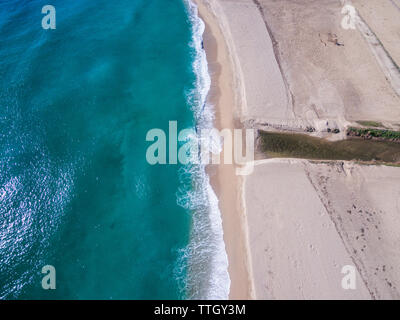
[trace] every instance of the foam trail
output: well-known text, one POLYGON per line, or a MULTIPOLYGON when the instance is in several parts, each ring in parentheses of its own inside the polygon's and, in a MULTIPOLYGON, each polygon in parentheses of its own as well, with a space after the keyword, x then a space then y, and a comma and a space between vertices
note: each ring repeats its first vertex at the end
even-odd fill
MULTIPOLYGON (((182 258, 186 265, 187 275, 184 288, 188 299, 228 299, 230 286, 230 280, 228 272, 228 261, 223 238, 223 232, 221 214, 219 210, 217 197, 211 186, 204 164, 191 164, 181 168, 180 175, 183 187, 178 191, 178 204, 186 208, 192 212, 192 226, 190 243, 183 253, 182 258)), ((195 89, 187 96, 195 117, 197 136, 193 137, 196 143, 200 143, 200 130, 213 128, 214 112, 213 106, 206 102, 211 83, 206 56, 202 43, 205 26, 203 22, 199 17, 197 7, 191 0, 184 0, 192 28, 192 45, 194 57, 193 68, 196 73, 195 89)))

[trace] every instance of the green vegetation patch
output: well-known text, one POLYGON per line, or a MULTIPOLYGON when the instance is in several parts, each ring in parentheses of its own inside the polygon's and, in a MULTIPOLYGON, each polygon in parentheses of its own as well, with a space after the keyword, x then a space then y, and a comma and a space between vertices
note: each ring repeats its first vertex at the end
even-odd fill
POLYGON ((363 126, 370 127, 385 127, 382 123, 373 121, 358 121, 356 122, 363 126))
POLYGON ((383 130, 370 128, 358 128, 350 127, 347 131, 347 135, 352 136, 365 138, 363 139, 369 139, 376 138, 389 140, 400 141, 400 132, 396 131, 387 130, 383 130))
POLYGON ((343 160, 366 161, 375 161, 395 163, 400 162, 400 144, 395 142, 387 141, 382 141, 355 139, 350 139, 332 142, 320 138, 312 137, 302 134, 293 134, 259 131, 259 145, 260 151, 268 157, 281 157, 298 158, 322 160, 343 160))

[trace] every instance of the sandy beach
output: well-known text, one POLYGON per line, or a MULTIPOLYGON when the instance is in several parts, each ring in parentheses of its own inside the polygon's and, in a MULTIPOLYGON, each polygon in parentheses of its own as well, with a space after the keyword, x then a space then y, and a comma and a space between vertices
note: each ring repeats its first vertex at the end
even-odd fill
MULTIPOLYGON (((196 0, 200 15, 206 24, 204 43, 212 79, 212 89, 208 100, 216 106, 216 128, 252 128, 273 131, 309 133, 314 136, 335 140, 346 138, 345 128, 360 121, 378 121, 388 128, 400 129, 400 99, 396 90, 398 71, 393 68, 398 60, 398 44, 399 31, 394 13, 397 9, 390 0, 368 2, 352 1, 364 24, 353 30, 346 30, 340 27, 342 2, 333 0, 312 1, 230 0, 196 0), (377 36, 372 41, 363 30, 363 25, 377 36), (370 43, 379 38, 379 47, 370 43), (370 12, 377 8, 377 18, 370 12)), ((368 166, 352 162, 336 161, 321 162, 299 159, 266 159, 257 161, 254 172, 248 176, 236 176, 234 165, 209 166, 209 173, 220 202, 231 283, 230 299, 400 299, 400 255, 397 249, 400 242, 400 168, 374 165, 368 166), (344 266, 355 267, 356 289, 343 289, 342 284, 344 266)))
MULTIPOLYGON (((231 280, 230 299, 248 299, 255 298, 252 280, 247 234, 247 218, 243 215, 244 209, 244 200, 242 196, 242 188, 243 182, 241 177, 235 175, 235 165, 210 165, 208 169, 213 187, 218 194, 219 204, 223 217, 224 239, 229 260, 229 272, 231 280)), ((202 2, 198 2, 199 13, 206 25, 204 37, 204 44, 207 54, 207 58, 213 84, 209 96, 209 102, 216 106, 216 117, 215 121, 217 129, 237 127, 240 123, 236 121, 235 114, 239 105, 235 98, 235 83, 229 55, 223 36, 217 23, 202 2)))
POLYGON ((249 230, 257 298, 280 299, 399 299, 399 272, 400 256, 397 249, 400 239, 399 231, 400 168, 381 166, 362 166, 347 162, 313 163, 306 160, 282 159, 263 160, 256 166, 255 173, 246 179, 246 203, 249 216, 249 230), (342 268, 347 265, 353 265, 357 268, 356 290, 344 290, 341 285, 342 268))

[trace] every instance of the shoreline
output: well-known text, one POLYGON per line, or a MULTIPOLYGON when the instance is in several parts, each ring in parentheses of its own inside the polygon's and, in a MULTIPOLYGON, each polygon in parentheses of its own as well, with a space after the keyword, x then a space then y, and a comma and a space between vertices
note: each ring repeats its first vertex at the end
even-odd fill
MULTIPOLYGON (((236 165, 221 165, 207 165, 207 169, 212 187, 218 198, 222 219, 225 247, 229 263, 228 270, 231 282, 229 295, 229 299, 255 299, 250 254, 248 240, 247 223, 245 215, 245 206, 243 190, 245 177, 235 176, 236 165)), ((234 115, 238 107, 237 103, 234 98, 236 92, 232 89, 234 82, 231 60, 220 26, 210 11, 201 0, 193 0, 198 8, 198 13, 205 25, 203 37, 204 48, 206 52, 211 80, 211 86, 207 101, 215 107, 215 116, 214 125, 219 131, 223 128, 233 129, 243 127, 234 115)))
MULTIPOLYGON (((219 200, 231 282, 230 299, 372 299, 399 297, 400 275, 396 267, 400 262, 400 255, 392 255, 400 238, 398 214, 400 187, 400 172, 398 168, 375 165, 366 166, 350 161, 319 161, 282 159, 257 159, 253 174, 245 177, 236 177, 233 165, 208 166, 207 171, 219 200), (354 269, 353 278, 357 285, 355 290, 347 290, 343 284, 343 267, 354 269)), ((196 0, 201 18, 207 25, 203 37, 212 82, 208 99, 215 107, 217 128, 252 128, 258 130, 306 130, 311 136, 333 141, 345 139, 345 128, 357 121, 377 121, 392 129, 400 125, 393 122, 399 115, 398 104, 399 100, 361 34, 354 30, 348 31, 340 28, 341 6, 328 0, 299 3, 287 0, 280 2, 265 0, 260 1, 196 0), (379 100, 373 92, 380 87, 379 100), (370 79, 366 88, 364 78, 370 79)))

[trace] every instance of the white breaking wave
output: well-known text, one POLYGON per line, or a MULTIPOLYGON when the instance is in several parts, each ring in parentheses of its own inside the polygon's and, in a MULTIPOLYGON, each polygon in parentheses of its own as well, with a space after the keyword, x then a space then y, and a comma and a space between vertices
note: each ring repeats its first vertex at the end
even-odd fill
MULTIPOLYGON (((186 267, 187 273, 184 289, 188 299, 228 299, 230 287, 230 280, 228 270, 228 259, 223 238, 222 220, 218 205, 218 199, 211 186, 204 164, 189 164, 181 169, 180 174, 182 187, 178 192, 178 204, 191 211, 192 215, 192 226, 189 245, 182 253, 182 260, 186 267)), ((203 35, 205 28, 204 22, 199 18, 197 6, 190 0, 184 0, 192 28, 192 40, 191 44, 194 56, 193 67, 196 74, 195 88, 188 96, 188 101, 193 111, 195 117, 197 136, 192 138, 196 143, 200 143, 200 130, 213 128, 214 112, 214 107, 206 102, 211 84, 211 80, 208 70, 208 65, 205 52, 203 48, 203 35)), ((220 150, 221 146, 218 140, 209 145, 210 150, 220 150)))

